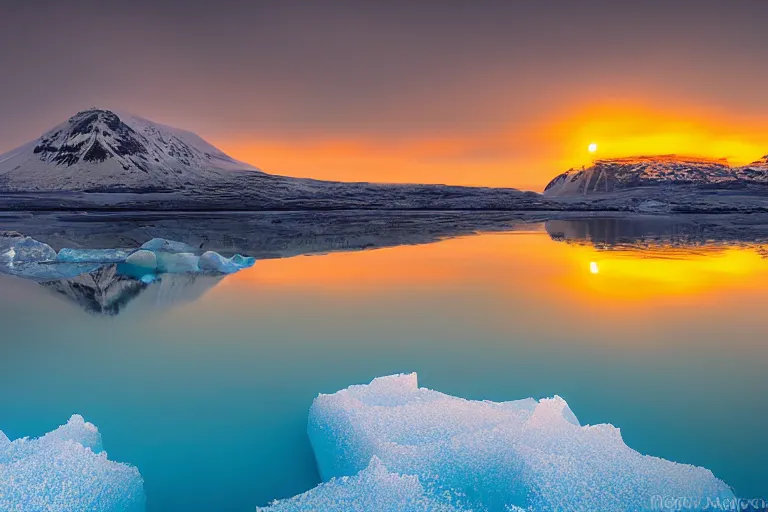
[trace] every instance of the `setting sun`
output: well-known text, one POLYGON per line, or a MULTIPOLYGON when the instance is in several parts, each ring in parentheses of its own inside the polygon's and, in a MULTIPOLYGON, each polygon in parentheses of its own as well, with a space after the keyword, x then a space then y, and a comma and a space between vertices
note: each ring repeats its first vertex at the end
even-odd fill
POLYGON ((597 144, 595 143, 590 143, 588 147, 588 151, 591 153, 593 153, 597 151, 597 144))

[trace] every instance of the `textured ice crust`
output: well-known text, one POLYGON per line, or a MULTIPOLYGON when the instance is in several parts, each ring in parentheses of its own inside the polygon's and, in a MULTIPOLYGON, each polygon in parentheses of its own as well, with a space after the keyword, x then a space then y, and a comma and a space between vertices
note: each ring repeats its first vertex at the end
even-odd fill
POLYGON ((354 476, 334 478, 305 493, 286 500, 273 502, 269 507, 257 508, 257 512, 301 512, 305 511, 344 512, 456 512, 463 510, 432 496, 424 489, 417 476, 404 476, 389 472, 379 460, 374 457, 368 467, 354 476))
POLYGON ((184 243, 160 238, 154 238, 136 249, 85 249, 63 248, 57 253, 48 245, 17 233, 0 233, 0 272, 38 280, 66 279, 98 269, 102 265, 119 264, 122 272, 146 283, 154 281, 158 274, 205 273, 231 274, 252 266, 256 259, 237 254, 231 258, 226 258, 213 251, 208 251, 199 256, 199 250, 184 243))
POLYGON ((135 251, 128 249, 80 249, 63 248, 59 252, 56 258, 58 262, 79 263, 115 263, 125 261, 128 256, 135 251))
MULTIPOLYGON (((625 511, 660 510, 653 496, 692 497, 733 499, 730 488, 706 469, 639 454, 624 443, 618 429, 610 425, 581 426, 563 399, 559 397, 537 401, 530 399, 509 402, 471 401, 418 387, 416 374, 381 377, 366 385, 353 386, 331 395, 317 396, 309 413, 308 432, 324 484, 303 496, 273 505, 273 510, 312 510, 314 505, 302 507, 302 502, 328 505, 314 507, 318 510, 348 510, 338 498, 342 485, 350 496, 359 490, 350 488, 361 484, 376 489, 398 501, 397 488, 392 479, 415 477, 428 495, 424 499, 470 510, 500 511, 523 510, 533 512, 562 511, 625 511), (383 470, 401 477, 387 476, 389 489, 369 474, 383 470), (368 467, 374 457, 378 461, 373 470, 368 467)), ((386 506, 359 510, 432 510, 428 508, 386 506)))
POLYGON ((64 512, 86 510, 90 512, 139 512, 145 510, 145 498, 142 478, 137 469, 128 465, 110 461, 102 450, 100 434, 94 425, 87 423, 80 415, 74 415, 66 424, 40 438, 34 439, 25 438, 11 441, 0 430, 0 511, 29 511, 64 512))
POLYGON ((228 259, 213 251, 207 251, 199 258, 199 266, 201 270, 218 272, 227 274, 236 272, 254 265, 256 258, 247 257, 237 254, 228 259))
POLYGON ((52 261, 56 259, 56 252, 48 245, 23 235, 16 233, 0 233, 0 264, 3 264, 12 266, 20 263, 41 262, 52 261))
POLYGON ((141 245, 141 249, 152 251, 156 251, 176 253, 196 252, 196 249, 186 243, 160 238, 154 238, 149 241, 141 245))

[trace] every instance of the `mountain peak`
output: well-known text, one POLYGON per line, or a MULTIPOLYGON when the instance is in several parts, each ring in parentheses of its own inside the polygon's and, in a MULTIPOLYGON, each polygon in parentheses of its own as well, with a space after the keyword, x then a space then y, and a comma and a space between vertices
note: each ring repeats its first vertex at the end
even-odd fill
POLYGON ((238 171, 259 171, 255 167, 235 160, 193 133, 150 121, 141 117, 100 108, 90 108, 77 113, 63 123, 45 133, 36 141, 0 156, 0 186, 7 189, 46 190, 108 190, 121 189, 143 191, 177 189, 192 183, 203 183, 223 172, 238 171))
POLYGON ((136 131, 126 124, 112 111, 99 109, 91 109, 79 112, 69 119, 66 123, 43 135, 32 150, 42 161, 59 165, 72 166, 79 163, 100 163, 112 158, 118 159, 123 169, 128 170, 135 167, 146 172, 149 149, 136 131))

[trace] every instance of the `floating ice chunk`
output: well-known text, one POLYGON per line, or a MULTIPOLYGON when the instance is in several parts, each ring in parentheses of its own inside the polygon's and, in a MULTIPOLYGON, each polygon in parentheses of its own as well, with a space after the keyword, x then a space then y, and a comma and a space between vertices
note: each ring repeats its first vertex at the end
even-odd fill
POLYGON ((200 257, 199 266, 201 270, 221 272, 222 273, 233 273, 251 266, 255 263, 255 258, 244 257, 240 255, 236 255, 231 258, 226 258, 213 251, 207 251, 200 257))
POLYGON ((123 262, 135 250, 119 249, 78 249, 64 248, 59 251, 56 259, 60 262, 80 263, 85 262, 114 263, 123 262))
POLYGON ((214 271, 224 273, 233 273, 241 269, 228 258, 226 258, 213 251, 207 251, 200 256, 199 265, 199 269, 207 271, 214 271))
POLYGON ((462 510, 446 502, 447 496, 436 497, 428 495, 417 476, 406 476, 390 473, 380 461, 374 457, 368 467, 354 476, 335 478, 305 493, 292 498, 274 502, 269 507, 257 508, 257 512, 303 512, 308 511, 341 512, 456 512, 462 510))
POLYGON ((243 256, 239 254, 235 254, 231 259, 232 263, 233 263, 241 269, 248 268, 254 265, 256 260, 255 257, 251 257, 243 256))
POLYGON ((62 248, 57 255, 50 246, 15 232, 0 232, 0 272, 40 281, 67 279, 116 263, 119 273, 149 284, 160 274, 171 273, 175 274, 209 272, 215 272, 229 274, 253 265, 256 258, 237 255, 229 259, 223 257, 212 251, 206 252, 202 268, 200 264, 199 250, 184 243, 159 238, 155 238, 146 243, 139 250, 121 249, 84 249, 62 248))
POLYGON ((10 264, 54 261, 56 258, 56 252, 48 245, 32 238, 15 233, 9 236, 5 235, 0 235, 0 264, 10 264))
POLYGON ((148 271, 153 273, 158 267, 158 260, 156 254, 149 250, 139 250, 129 255, 125 260, 125 263, 134 267, 148 271))
POLYGON ((104 265, 97 263, 72 263, 44 262, 42 263, 21 263, 10 265, 0 265, 0 272, 6 273, 20 277, 37 281, 49 281, 63 279, 69 279, 98 269, 104 265))
POLYGON ((66 424, 38 439, 23 438, 12 442, 0 431, 0 510, 67 512, 75 510, 85 510, 97 512, 139 512, 144 510, 145 498, 141 476, 135 467, 108 460, 101 447, 101 438, 95 426, 84 421, 80 415, 74 415, 66 424))
POLYGON ((158 270, 162 273, 194 273, 199 272, 199 257, 191 253, 182 253, 156 252, 158 270))
POLYGON ((417 476, 422 485, 437 497, 444 493, 462 497, 462 505, 475 510, 504 511, 516 508, 539 512, 559 510, 578 511, 637 511, 653 509, 653 496, 678 496, 720 499, 733 499, 732 490, 708 470, 642 455, 625 445, 618 429, 610 425, 581 426, 562 398, 497 403, 466 400, 418 387, 416 374, 377 378, 368 385, 353 386, 331 395, 320 395, 314 401, 309 414, 308 432, 323 480, 359 473, 367 467, 372 457, 378 457, 388 470, 401 475, 417 476))
POLYGON ((154 238, 140 246, 141 249, 176 253, 193 253, 198 252, 198 249, 191 246, 186 243, 159 238, 154 238))

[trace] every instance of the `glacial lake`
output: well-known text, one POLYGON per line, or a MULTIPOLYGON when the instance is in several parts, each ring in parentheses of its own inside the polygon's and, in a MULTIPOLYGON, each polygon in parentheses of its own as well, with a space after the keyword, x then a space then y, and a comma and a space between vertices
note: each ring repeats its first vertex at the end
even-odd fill
MULTIPOLYGON (((372 249, 346 252, 344 236, 335 233, 327 251, 307 256, 269 236, 254 267, 223 278, 205 277, 152 285, 112 314, 96 314, 90 304, 72 300, 37 282, 0 274, 0 427, 10 438, 43 435, 77 412, 99 427, 109 459, 136 465, 144 476, 148 511, 243 511, 311 489, 319 480, 306 432, 307 413, 314 397, 387 374, 417 371, 421 385, 457 396, 498 401, 561 395, 583 424, 611 423, 620 428, 626 444, 642 453, 706 467, 743 497, 768 497, 768 312, 768 260, 762 244, 710 239, 675 227, 646 234, 647 224, 563 220, 517 224, 479 234, 434 232, 424 241, 406 236, 376 249, 377 230, 360 244, 372 249)), ((68 229, 45 229, 41 237, 27 224, 25 234, 52 243, 70 235, 68 229)), ((278 213, 269 223, 285 226, 278 213)), ((314 229, 310 249, 322 229, 314 229)))

